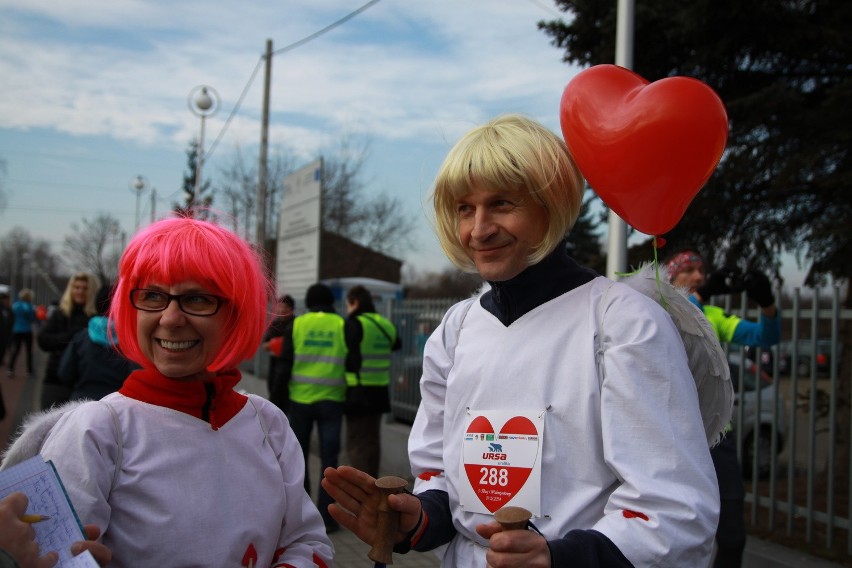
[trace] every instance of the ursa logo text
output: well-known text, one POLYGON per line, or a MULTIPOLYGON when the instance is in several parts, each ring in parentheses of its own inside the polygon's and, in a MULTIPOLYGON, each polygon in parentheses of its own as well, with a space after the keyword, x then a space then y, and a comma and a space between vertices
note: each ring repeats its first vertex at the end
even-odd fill
POLYGON ((481 457, 486 460, 493 460, 504 461, 508 459, 506 453, 484 452, 481 457))

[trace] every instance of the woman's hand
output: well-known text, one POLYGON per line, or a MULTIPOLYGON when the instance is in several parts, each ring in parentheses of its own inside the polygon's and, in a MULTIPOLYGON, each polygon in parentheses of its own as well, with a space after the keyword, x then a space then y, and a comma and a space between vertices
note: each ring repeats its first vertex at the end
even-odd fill
POLYGON ((503 530, 499 523, 495 521, 490 523, 477 525, 476 530, 481 537, 489 540, 489 548, 485 555, 488 568, 550 568, 551 564, 550 550, 544 537, 535 532, 528 530, 503 530))
POLYGON ((111 551, 105 544, 95 541, 100 535, 100 529, 95 525, 84 525, 86 536, 88 540, 75 542, 71 547, 71 552, 75 557, 88 549, 100 566, 104 566, 110 562, 112 557, 111 551))
MULTIPOLYGON (((372 546, 375 539, 375 531, 378 524, 378 510, 381 494, 375 483, 375 478, 357 469, 347 466, 343 466, 336 468, 325 468, 322 486, 336 502, 329 506, 329 512, 334 520, 352 532, 364 542, 372 546)), ((388 501, 390 507, 400 513, 399 529, 394 539, 395 544, 401 541, 416 525, 420 518, 422 510, 420 500, 412 495, 402 493, 389 496, 388 501)))

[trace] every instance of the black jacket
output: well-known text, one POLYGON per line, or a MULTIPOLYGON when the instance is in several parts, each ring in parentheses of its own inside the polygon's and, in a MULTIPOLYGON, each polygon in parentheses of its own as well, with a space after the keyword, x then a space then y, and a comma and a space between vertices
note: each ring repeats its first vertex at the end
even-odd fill
POLYGON ((40 348, 49 354, 47 360, 44 380, 45 384, 60 384, 58 376, 58 370, 60 359, 64 350, 78 331, 86 329, 89 318, 85 313, 82 306, 75 305, 70 316, 66 316, 61 310, 56 310, 47 321, 43 328, 38 332, 37 341, 40 348))
POLYGON ((120 354, 115 347, 98 342, 93 339, 88 328, 78 332, 64 351, 58 367, 58 376, 61 382, 74 388, 70 399, 86 399, 97 400, 119 389, 128 375, 140 367, 120 354))

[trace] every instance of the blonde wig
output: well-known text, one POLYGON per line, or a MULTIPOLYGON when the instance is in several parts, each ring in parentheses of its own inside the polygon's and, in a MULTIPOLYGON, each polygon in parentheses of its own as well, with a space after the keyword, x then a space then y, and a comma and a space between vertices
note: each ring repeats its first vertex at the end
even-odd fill
POLYGON ((438 173, 431 197, 434 205, 436 231, 441 246, 454 265, 464 272, 476 272, 475 265, 466 253, 460 239, 457 202, 471 192, 475 186, 501 191, 519 193, 525 199, 532 199, 546 210, 548 225, 546 234, 529 258, 529 265, 538 263, 555 249, 573 226, 579 214, 584 188, 584 180, 562 139, 540 124, 523 116, 510 114, 498 117, 466 134, 450 151, 438 173))

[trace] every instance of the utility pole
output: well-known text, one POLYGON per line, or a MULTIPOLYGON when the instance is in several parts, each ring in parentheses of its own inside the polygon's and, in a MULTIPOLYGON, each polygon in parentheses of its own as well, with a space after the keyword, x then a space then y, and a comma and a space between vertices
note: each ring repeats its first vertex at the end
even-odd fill
MULTIPOLYGON (((610 208, 608 219, 608 230, 607 278, 616 279, 616 272, 625 272, 627 267, 627 223, 610 208)), ((633 61, 634 4, 634 0, 618 0, 617 9, 617 23, 615 64, 628 69, 632 69, 633 61)))
POLYGON ((152 188, 151 199, 151 203, 150 222, 152 225, 155 221, 156 211, 156 188, 152 188))
POLYGON ((261 132, 261 137, 259 155, 258 182, 256 200, 257 213, 256 232, 256 242, 259 249, 264 249, 266 232, 266 199, 267 195, 268 149, 269 109, 273 41, 269 38, 266 43, 264 88, 263 95, 261 132))

